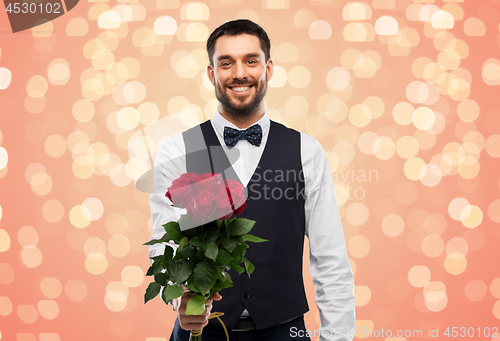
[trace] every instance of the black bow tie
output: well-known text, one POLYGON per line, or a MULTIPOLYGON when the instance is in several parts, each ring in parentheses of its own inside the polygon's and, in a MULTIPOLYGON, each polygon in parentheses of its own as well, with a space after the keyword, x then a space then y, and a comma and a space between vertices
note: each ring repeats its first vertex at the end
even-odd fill
POLYGON ((261 125, 257 124, 252 126, 245 130, 239 130, 228 127, 224 127, 224 141, 228 147, 234 147, 240 139, 245 139, 251 144, 256 146, 260 146, 262 138, 262 130, 261 125))

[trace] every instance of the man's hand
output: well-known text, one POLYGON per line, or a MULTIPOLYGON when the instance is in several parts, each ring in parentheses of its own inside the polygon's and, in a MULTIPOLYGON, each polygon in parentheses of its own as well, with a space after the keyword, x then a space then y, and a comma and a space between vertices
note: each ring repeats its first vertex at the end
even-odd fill
POLYGON ((178 313, 179 323, 181 328, 188 331, 195 330, 200 330, 204 328, 208 323, 208 318, 210 315, 212 307, 212 302, 221 300, 222 296, 218 293, 214 293, 211 298, 207 301, 205 305, 206 309, 204 313, 199 315, 185 315, 187 303, 189 299, 194 295, 186 291, 182 296, 172 301, 174 309, 178 313))

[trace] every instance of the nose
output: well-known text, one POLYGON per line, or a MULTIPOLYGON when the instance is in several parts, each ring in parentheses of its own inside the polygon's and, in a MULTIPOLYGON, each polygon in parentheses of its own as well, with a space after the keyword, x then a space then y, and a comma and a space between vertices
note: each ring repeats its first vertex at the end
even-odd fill
POLYGON ((238 62, 235 65, 234 69, 233 67, 233 78, 236 79, 242 80, 247 78, 247 71, 244 63, 238 62))

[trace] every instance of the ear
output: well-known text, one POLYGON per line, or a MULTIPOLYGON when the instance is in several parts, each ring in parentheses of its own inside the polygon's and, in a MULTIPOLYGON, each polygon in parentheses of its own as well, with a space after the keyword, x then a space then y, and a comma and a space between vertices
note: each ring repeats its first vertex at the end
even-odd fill
POLYGON ((270 57, 269 59, 266 66, 266 73, 267 81, 270 81, 272 77, 274 69, 274 66, 273 61, 270 57))
POLYGON ((208 77, 210 80, 213 86, 214 85, 215 87, 214 78, 214 69, 212 65, 210 64, 208 64, 207 67, 207 73, 208 77))

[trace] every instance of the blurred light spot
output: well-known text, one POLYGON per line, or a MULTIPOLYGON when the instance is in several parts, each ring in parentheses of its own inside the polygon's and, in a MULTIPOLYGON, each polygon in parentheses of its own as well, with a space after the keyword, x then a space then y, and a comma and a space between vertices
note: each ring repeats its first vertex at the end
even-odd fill
POLYGON ((56 278, 44 278, 40 283, 40 288, 42 293, 46 298, 53 299, 59 297, 62 292, 62 286, 58 279, 56 278))
POLYGON ((344 27, 343 35, 344 39, 348 42, 364 42, 373 41, 375 38, 375 32, 376 34, 374 27, 370 23, 366 22, 352 22, 348 24, 344 27))
POLYGON ((51 300, 40 300, 37 305, 38 311, 41 316, 48 320, 51 320, 56 318, 59 314, 59 307, 57 303, 55 301, 51 300))
POLYGON ((91 120, 94 116, 95 112, 95 108, 93 103, 87 100, 83 99, 77 101, 73 104, 72 111, 73 117, 79 122, 87 122, 91 120))
POLYGON ((447 242, 446 247, 446 253, 449 254, 456 252, 462 253, 465 257, 467 255, 469 247, 468 246, 467 242, 463 238, 459 237, 454 237, 447 242))
POLYGON ((396 146, 396 151, 399 156, 405 159, 409 159, 417 155, 418 151, 419 151, 419 147, 418 143, 414 137, 410 136, 403 136, 397 141, 396 146))
POLYGON ((471 206, 467 200, 465 198, 457 197, 451 201, 448 207, 448 214, 449 212, 451 218, 455 220, 460 221, 464 216, 464 218, 469 216, 471 211, 471 206))
POLYGON ((465 294, 468 299, 475 302, 480 300, 484 298, 487 292, 487 287, 484 281, 475 280, 473 281, 469 281, 466 286, 465 289, 465 294))
POLYGON ((288 81, 293 88, 303 88, 308 86, 310 82, 311 78, 311 74, 310 72, 306 67, 302 66, 295 66, 289 71, 288 76, 288 81))
POLYGON ((82 213, 86 219, 93 221, 100 219, 102 217, 104 210, 103 204, 102 203, 99 199, 91 197, 86 199, 85 200, 82 205, 82 207, 84 207, 88 209, 86 210, 82 208, 82 213))
POLYGON ((41 25, 36 26, 31 29, 32 36, 36 38, 42 38, 51 36, 54 28, 53 22, 49 21, 47 22, 46 22, 41 25))
POLYGON ((426 256, 431 257, 436 257, 443 253, 444 247, 444 242, 440 236, 435 234, 431 234, 424 238, 422 242, 422 251, 426 256))
POLYGON ((433 187, 439 184, 443 175, 441 169, 436 165, 431 163, 426 165, 420 169, 420 170, 419 176, 421 183, 428 187, 433 187))
POLYGON ((143 102, 145 103, 141 103, 137 109, 140 118, 140 122, 145 125, 152 123, 157 121, 160 115, 160 113, 159 109, 157 105, 151 102, 143 102))
POLYGON ((47 70, 47 74, 49 82, 53 85, 63 85, 67 83, 70 77, 70 70, 68 62, 65 60, 60 58, 56 58, 48 65, 47 70))
POLYGON ((42 260, 42 255, 40 251, 36 246, 32 245, 31 246, 27 246, 22 249, 21 252, 21 259, 24 265, 29 268, 35 268, 39 266, 41 264, 42 260))
POLYGON ((118 164, 114 165, 110 172, 110 176, 111 180, 116 186, 120 187, 124 187, 128 185, 131 181, 132 179, 132 173, 129 166, 122 164, 118 164))
POLYGON ((177 31, 177 37, 179 41, 198 42, 204 42, 208 39, 209 33, 208 28, 203 24, 199 22, 193 23, 184 23, 180 25, 177 31))
MULTIPOLYGON (((0 263, 0 284, 7 285, 13 282, 15 276, 13 268, 7 263, 0 263)), ((0 232, 1 236, 2 232, 0 232)))
POLYGON ((298 95, 294 95, 287 99, 285 106, 288 115, 292 116, 294 118, 298 118, 302 117, 307 114, 309 105, 307 100, 305 97, 298 95))
POLYGON ((19 305, 17 308, 17 312, 18 316, 23 323, 29 324, 33 323, 37 320, 38 316, 38 314, 36 308, 32 305, 19 305))
POLYGON ((480 165, 478 161, 475 157, 467 155, 461 160, 457 167, 458 171, 458 172, 462 178, 467 179, 471 179, 477 176, 479 172, 480 168, 480 165))
POLYGON ((310 24, 309 29, 309 37, 314 40, 325 40, 330 39, 330 38, 332 34, 332 28, 328 22, 324 20, 315 20, 310 24))
POLYGON ((500 158, 500 135, 491 135, 486 141, 485 149, 489 156, 496 158, 500 158))
POLYGON ((93 67, 97 70, 106 70, 110 69, 113 65, 115 61, 114 56, 112 52, 106 49, 98 49, 92 56, 92 63, 93 67))
POLYGON ((354 289, 355 302, 355 306, 364 306, 369 303, 369 302, 371 298, 371 290, 366 286, 355 286, 354 289))
POLYGON ((379 137, 376 133, 367 131, 367 132, 362 133, 359 137, 358 142, 358 147, 361 152, 367 155, 373 155, 374 151, 374 144, 375 142, 379 137))
POLYGON ((404 230, 404 220, 399 215, 395 214, 388 214, 382 221, 382 230, 384 234, 390 237, 395 237, 400 235, 404 230))
MULTIPOLYGON (((260 22, 259 21, 259 17, 257 13, 253 10, 249 9, 244 9, 236 14, 235 18, 246 19, 250 20, 256 23, 260 22)), ((305 26, 308 27, 308 26, 309 25, 305 26)))
POLYGON ((316 103, 316 107, 319 113, 333 122, 340 122, 346 118, 348 113, 348 108, 344 101, 340 100, 334 96, 330 94, 325 94, 318 99, 316 103))
POLYGON ((10 85, 12 78, 12 74, 10 70, 4 67, 0 67, 0 90, 4 90, 5 89, 10 85))
POLYGON ((203 21, 208 20, 210 16, 210 12, 208 7, 206 4, 199 2, 190 2, 183 5, 180 10, 180 15, 182 20, 197 21, 203 21))
POLYGON ((384 160, 388 160, 394 155, 396 147, 394 141, 390 138, 386 136, 383 136, 376 139, 373 144, 373 151, 375 156, 379 159, 384 160))
POLYGON ((11 314, 13 310, 12 304, 9 298, 5 296, 0 296, 0 316, 7 316, 11 314))
POLYGON ((58 333, 40 333, 39 336, 39 341, 61 341, 61 339, 58 333))
POLYGON ((108 263, 106 257, 101 253, 97 252, 93 252, 88 255, 87 256, 85 260, 85 266, 88 272, 94 275, 99 275, 105 272, 108 266, 108 263))
POLYGON ((26 89, 27 92, 29 96, 36 98, 40 98, 44 97, 48 89, 48 83, 46 79, 42 76, 39 75, 31 77, 27 84, 26 89))
POLYGON ((458 252, 453 252, 455 253, 450 253, 446 258, 444 264, 445 268, 447 272, 453 275, 457 275, 462 273, 466 270, 467 264, 467 260, 463 254, 458 252))
POLYGON ((84 18, 80 17, 76 17, 76 18, 71 19, 66 26, 66 34, 69 36, 84 36, 88 33, 89 27, 87 22, 84 18))
POLYGON ((124 283, 129 287, 130 287, 134 288, 139 286, 143 283, 144 277, 144 273, 140 267, 136 266, 125 266, 121 273, 121 278, 123 282, 124 283))
POLYGON ((122 129, 127 130, 131 130, 137 127, 137 126, 140 122, 140 117, 138 112, 135 108, 131 107, 125 107, 121 109, 120 110, 117 115, 117 120, 118 124, 122 129))
POLYGON ((83 247, 85 255, 88 256, 93 253, 98 253, 104 255, 106 252, 106 246, 105 244, 100 238, 96 237, 92 237, 88 239, 85 242, 83 247))
POLYGON ((428 4, 424 5, 421 5, 418 12, 419 20, 423 22, 432 22, 432 17, 433 19, 434 14, 440 12, 440 8, 435 5, 428 4))
POLYGON ((455 50, 449 49, 444 49, 439 53, 438 58, 438 64, 445 70, 453 70, 457 69, 460 65, 460 60, 461 62, 460 56, 455 50))
POLYGON ((11 244, 11 240, 9 235, 8 232, 2 229, 0 229, 0 252, 4 252, 10 249, 11 244))
POLYGON ((408 125, 412 123, 413 117, 415 110, 413 106, 409 103, 405 102, 400 102, 394 106, 392 114, 393 117, 396 122, 397 123, 401 125, 408 125))
POLYGON ((473 100, 469 99, 467 99, 461 102, 460 102, 457 108, 457 111, 459 118, 465 122, 472 122, 476 120, 479 116, 480 112, 480 108, 477 102, 473 100))
POLYGON ((390 16, 382 16, 376 21, 375 26, 375 30, 378 35, 396 35, 398 31, 399 27, 398 23, 395 18, 394 18, 390 16))
POLYGON ((348 241, 347 248, 350 255, 355 258, 363 258, 369 254, 370 250, 371 244, 367 237, 362 236, 358 235, 353 237, 348 241))
POLYGON ((83 228, 87 227, 90 223, 90 219, 87 219, 86 216, 91 216, 91 214, 87 208, 81 205, 76 205, 71 209, 69 213, 69 217, 70 223, 74 226, 78 228, 83 228), (84 210, 87 212, 83 213, 83 211, 84 210))
POLYGON ((492 201, 488 208, 488 215, 493 222, 500 223, 500 199, 499 199, 492 201))
POLYGON ((71 280, 66 283, 65 288, 65 292, 69 299, 76 302, 81 301, 86 297, 87 293, 87 287, 84 282, 77 280, 71 280))
POLYGON ((363 100, 363 104, 369 107, 369 108, 371 112, 371 118, 374 119, 380 118, 383 114, 385 109, 385 105, 384 101, 380 98, 375 96, 370 96, 363 100))
POLYGON ((356 226, 360 226, 364 224, 368 220, 369 214, 369 212, 367 208, 364 204, 360 203, 353 203, 348 206, 346 210, 346 218, 348 222, 352 225, 356 226))
POLYGON ((454 25, 454 19, 453 15, 448 12, 444 10, 438 10, 432 15, 431 20, 432 26, 437 29, 452 29, 454 25))
POLYGON ((121 19, 119 14, 116 11, 112 10, 108 10, 103 12, 98 16, 98 27, 101 29, 114 29, 119 27, 121 23, 121 19))
POLYGON ((269 82, 268 83, 269 86, 274 88, 283 87, 287 82, 287 74, 286 70, 282 67, 277 65, 278 66, 274 66, 273 76, 269 82))
POLYGON ((341 141, 349 143, 349 144, 353 145, 357 142, 358 138, 358 133, 356 128, 349 124, 344 124, 336 128, 335 133, 335 139, 337 142, 341 142, 341 141))
POLYGON ((109 253, 116 257, 123 257, 127 255, 130 251, 130 241, 124 236, 120 234, 115 234, 109 239, 108 244, 109 253))
POLYGON ((429 269, 425 266, 414 266, 409 270, 408 275, 408 280, 411 285, 418 288, 422 288, 430 282, 431 277, 431 273, 429 269))
POLYGON ((19 244, 23 247, 30 246, 35 246, 38 244, 39 238, 38 234, 35 228, 34 228, 30 226, 25 226, 18 230, 17 236, 19 244))
POLYGON ((500 85, 500 60, 493 58, 489 58, 491 59, 486 60, 483 65, 482 74, 483 81, 488 85, 500 85))
POLYGON ((478 206, 474 205, 470 205, 461 211, 461 221, 464 226, 468 228, 475 228, 481 224, 483 219, 483 214, 481 210, 478 206))
MULTIPOLYGON (((297 61, 299 54, 299 50, 296 44, 289 42, 286 42, 279 44, 276 50, 276 58, 279 62, 284 63, 292 63, 297 61)), ((275 72, 276 70, 276 65, 275 67, 275 72)))
POLYGON ((427 107, 418 107, 414 112, 412 116, 412 121, 415 126, 416 127, 421 130, 425 130, 429 129, 434 125, 435 121, 435 115, 433 111, 429 108, 427 107))
POLYGON ((400 203, 404 205, 409 205, 413 203, 414 203, 418 196, 418 190, 415 185, 409 182, 402 182, 396 186, 395 195, 396 200, 400 203))
POLYGON ((307 28, 316 20, 316 16, 315 15, 312 11, 305 9, 300 9, 295 13, 294 18, 294 23, 296 27, 307 28))
POLYGON ((464 23, 464 31, 467 36, 484 36, 486 33, 486 26, 482 20, 478 18, 472 17, 467 19, 464 23))
POLYGON ((340 164, 346 165, 351 163, 354 158, 355 154, 355 149, 353 145, 349 143, 344 141, 341 141, 336 143, 332 149, 332 153, 337 159, 340 164))
POLYGON ((367 20, 371 19, 372 13, 371 7, 368 4, 359 2, 350 2, 345 5, 342 12, 342 16, 344 20, 349 21, 358 21, 367 20))
POLYGON ((354 126, 359 127, 364 127, 368 125, 371 121, 372 115, 370 108, 367 105, 363 104, 357 104, 353 106, 352 106, 350 110, 349 111, 349 120, 354 126))
POLYGON ((427 309, 434 312, 438 312, 442 310, 446 307, 448 300, 446 293, 446 288, 442 282, 429 282, 424 288, 423 293, 425 297, 425 305, 427 309))
POLYGON ((109 282, 106 288, 105 304, 108 309, 114 312, 122 311, 127 306, 127 300, 129 293, 128 287, 122 282, 109 282))
POLYGON ((45 152, 51 157, 56 158, 58 158, 65 154, 66 148, 66 141, 64 137, 58 134, 54 134, 47 137, 44 144, 44 148, 45 152))

